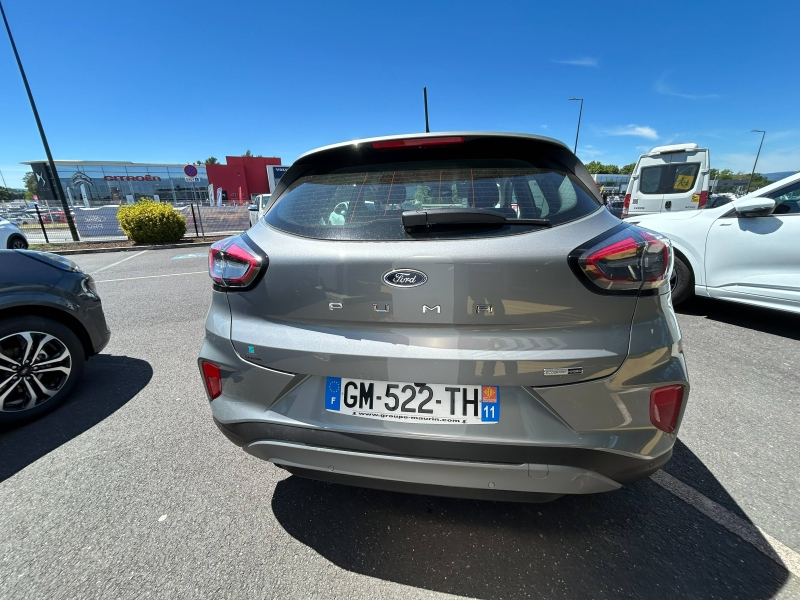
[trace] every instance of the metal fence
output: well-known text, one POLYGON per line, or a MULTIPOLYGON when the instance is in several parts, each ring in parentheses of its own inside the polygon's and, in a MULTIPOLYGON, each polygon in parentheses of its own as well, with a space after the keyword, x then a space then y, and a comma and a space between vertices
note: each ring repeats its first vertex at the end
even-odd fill
MULTIPOLYGON (((186 218, 186 230, 185 237, 201 238, 205 236, 235 234, 250 228, 248 206, 203 206, 196 202, 182 206, 175 206, 176 210, 186 218)), ((6 217, 20 227, 30 243, 68 243, 73 241, 63 211, 36 207, 36 210, 27 210, 24 215, 6 217)), ((116 241, 129 239, 120 228, 117 216, 118 205, 111 205, 94 208, 74 207, 73 217, 81 242, 104 241, 116 241)))

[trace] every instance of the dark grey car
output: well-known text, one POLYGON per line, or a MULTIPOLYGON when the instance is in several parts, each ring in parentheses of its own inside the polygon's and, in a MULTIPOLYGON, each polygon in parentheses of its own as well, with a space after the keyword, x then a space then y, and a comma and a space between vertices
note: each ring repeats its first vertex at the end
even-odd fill
POLYGON ((214 244, 208 259, 214 290, 199 361, 215 421, 227 437, 248 452, 304 477, 367 487, 451 496, 527 501, 612 490, 654 472, 669 459, 690 391, 681 340, 667 284, 672 263, 671 244, 658 234, 620 222, 603 207, 586 167, 561 142, 540 136, 467 132, 374 138, 322 148, 300 157, 276 186, 267 214, 247 233, 214 244))
POLYGON ((82 272, 74 262, 58 255, 25 250, 0 250, 0 424, 35 418, 53 409, 69 395, 81 378, 85 360, 103 349, 110 338, 101 303, 91 276, 82 272))

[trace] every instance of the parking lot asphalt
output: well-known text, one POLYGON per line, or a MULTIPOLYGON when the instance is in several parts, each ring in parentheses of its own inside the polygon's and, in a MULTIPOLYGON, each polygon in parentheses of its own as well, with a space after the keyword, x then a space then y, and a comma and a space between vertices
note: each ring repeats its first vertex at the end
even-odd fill
POLYGON ((95 277, 113 335, 107 350, 88 362, 83 383, 68 402, 41 420, 0 434, 0 598, 256 598, 411 598, 430 597, 521 598, 800 598, 796 559, 800 550, 800 484, 797 429, 800 352, 800 317, 699 299, 678 311, 693 387, 675 455, 663 473, 610 494, 567 497, 548 504, 513 504, 445 499, 366 490, 304 480, 248 455, 226 440, 213 424, 196 365, 210 293, 204 248, 74 256, 74 260, 95 277))

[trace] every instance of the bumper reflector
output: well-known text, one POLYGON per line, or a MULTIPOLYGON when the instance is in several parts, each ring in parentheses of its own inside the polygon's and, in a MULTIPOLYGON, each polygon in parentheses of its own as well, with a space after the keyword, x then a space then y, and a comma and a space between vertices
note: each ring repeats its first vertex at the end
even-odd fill
POLYGON ((684 390, 683 386, 679 385, 671 385, 652 390, 650 394, 650 419, 652 424, 657 428, 667 433, 673 432, 676 426, 682 405, 684 390))
POLYGON ((212 363, 205 361, 201 361, 201 369, 204 381, 210 400, 214 399, 221 395, 221 373, 219 367, 212 363))

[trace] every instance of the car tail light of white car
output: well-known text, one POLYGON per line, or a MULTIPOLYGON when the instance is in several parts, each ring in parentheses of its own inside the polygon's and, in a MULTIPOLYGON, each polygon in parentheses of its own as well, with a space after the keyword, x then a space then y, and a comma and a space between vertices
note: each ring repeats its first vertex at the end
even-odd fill
POLYGON ((626 194, 625 197, 623 206, 622 217, 623 218, 627 217, 629 213, 629 209, 631 201, 631 194, 626 194))
POLYGON ((571 267, 581 281, 592 291, 601 294, 642 295, 657 293, 657 288, 667 283, 672 266, 673 255, 670 240, 654 232, 623 224, 588 242, 570 253, 569 260, 571 267))

